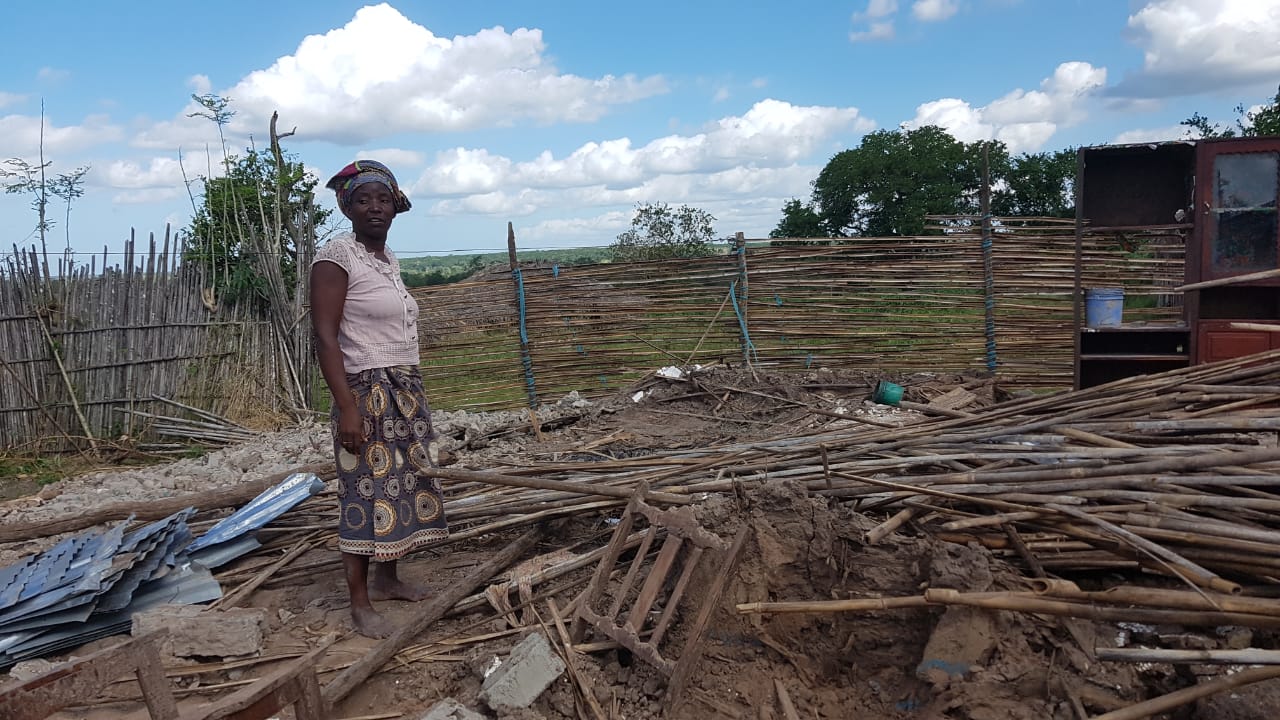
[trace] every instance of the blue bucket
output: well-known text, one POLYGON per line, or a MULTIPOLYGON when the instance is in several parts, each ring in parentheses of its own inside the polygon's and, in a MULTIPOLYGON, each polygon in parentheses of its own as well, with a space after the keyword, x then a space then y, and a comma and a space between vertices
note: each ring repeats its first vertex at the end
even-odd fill
POLYGON ((1108 288, 1095 288, 1087 289, 1085 293, 1085 309, 1086 325, 1091 328, 1120 326, 1122 322, 1124 295, 1123 288, 1115 287, 1108 288))

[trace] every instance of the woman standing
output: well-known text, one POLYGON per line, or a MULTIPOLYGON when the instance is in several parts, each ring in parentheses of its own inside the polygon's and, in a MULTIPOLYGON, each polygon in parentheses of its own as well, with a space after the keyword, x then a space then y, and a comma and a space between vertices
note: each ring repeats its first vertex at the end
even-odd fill
POLYGON ((371 606, 371 599, 422 600, 427 589, 398 578, 396 561, 415 548, 448 538, 439 479, 417 475, 434 464, 431 415, 418 369, 417 306, 403 284, 397 259, 385 242, 394 217, 412 206, 386 165, 359 159, 335 175, 325 186, 336 192, 339 209, 352 223, 352 232, 340 235, 320 249, 311 267, 310 301, 319 367, 333 397, 332 414, 340 509, 339 542, 355 628, 366 637, 386 637, 395 628, 371 606))

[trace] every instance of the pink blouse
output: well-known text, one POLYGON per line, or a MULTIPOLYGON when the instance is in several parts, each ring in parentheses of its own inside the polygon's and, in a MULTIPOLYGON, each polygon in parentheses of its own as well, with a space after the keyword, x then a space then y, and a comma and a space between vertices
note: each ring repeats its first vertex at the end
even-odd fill
POLYGON ((356 240, 353 233, 344 233, 334 238, 319 250, 313 263, 332 262, 347 272, 347 292, 339 328, 338 340, 347 373, 355 373, 372 368, 419 364, 417 325, 418 306, 403 284, 398 259, 389 248, 384 250, 389 262, 379 260, 356 240))

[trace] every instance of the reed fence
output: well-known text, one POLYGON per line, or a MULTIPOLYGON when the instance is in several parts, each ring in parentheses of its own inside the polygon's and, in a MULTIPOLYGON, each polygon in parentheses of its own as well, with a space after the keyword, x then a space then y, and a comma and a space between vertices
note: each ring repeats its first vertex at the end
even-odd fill
POLYGON ((212 413, 240 416, 278 412, 291 407, 285 389, 291 386, 271 324, 249 308, 217 305, 206 294, 206 282, 197 268, 179 265, 179 248, 167 229, 158 245, 153 234, 141 250, 131 234, 119 263, 108 263, 107 251, 85 264, 60 258, 52 265, 35 249, 15 250, 0 266, 0 449, 38 452, 63 450, 149 436, 152 425, 168 416, 189 416, 179 403, 212 413))
MULTIPOLYGON (((465 282, 412 290, 420 306, 421 355, 425 381, 434 405, 446 409, 515 407, 537 398, 613 393, 662 366, 749 362, 760 368, 852 367, 897 372, 984 370, 992 359, 1005 385, 1050 389, 1071 384, 1075 259, 1075 225, 1068 221, 996 221, 987 251, 972 219, 943 218, 948 235, 844 240, 742 240, 730 252, 698 258, 567 267, 544 263, 519 265, 519 273, 491 272, 465 282)), ((313 365, 292 369, 288 356, 307 326, 249 308, 208 302, 199 268, 179 266, 177 246, 166 231, 158 247, 153 235, 144 254, 130 238, 119 265, 57 262, 53 272, 37 252, 15 250, 0 274, 0 449, 58 450, 121 437, 149 437, 174 415, 213 425, 209 433, 239 432, 216 419, 297 410, 297 395, 315 386, 313 365)), ((1177 322, 1180 298, 1172 289, 1182 281, 1182 229, 1154 228, 1140 236, 1084 233, 1083 284, 1123 286, 1130 301, 1125 321, 1177 322)))
MULTIPOLYGON (((434 404, 444 408, 491 408, 521 405, 531 384, 542 398, 556 398, 575 390, 585 395, 612 393, 661 366, 751 361, 756 366, 786 368, 851 367, 900 372, 988 370, 988 339, 994 341, 996 373, 1009 387, 1058 388, 1071 385, 1076 266, 1074 220, 996 220, 991 233, 990 276, 985 270, 982 233, 972 218, 938 218, 945 235, 841 240, 743 240, 727 254, 688 259, 566 267, 543 264, 521 266, 518 283, 511 274, 494 272, 463 283, 412 290, 421 307, 420 336, 424 377, 434 404), (522 326, 529 348, 531 372, 526 372, 520 354, 522 326), (988 296, 993 306, 993 323, 986 322, 988 296)), ((1125 322, 1174 323, 1181 321, 1180 297, 1171 290, 1183 281, 1183 230, 1154 228, 1139 234, 1083 233, 1083 286, 1123 286, 1128 300, 1125 322)))

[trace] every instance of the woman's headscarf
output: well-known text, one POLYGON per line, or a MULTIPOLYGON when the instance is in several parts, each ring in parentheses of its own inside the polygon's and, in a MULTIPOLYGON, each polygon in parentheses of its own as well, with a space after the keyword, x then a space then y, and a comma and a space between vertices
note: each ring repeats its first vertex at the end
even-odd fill
POLYGON ((393 195, 396 214, 409 211, 412 205, 406 195, 401 191, 393 174, 384 164, 371 160, 357 160, 341 170, 326 183, 326 187, 336 192, 339 209, 346 213, 346 208, 355 189, 362 185, 372 182, 380 183, 387 187, 393 195))

